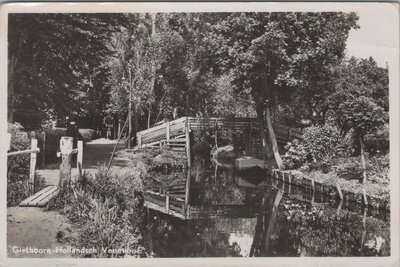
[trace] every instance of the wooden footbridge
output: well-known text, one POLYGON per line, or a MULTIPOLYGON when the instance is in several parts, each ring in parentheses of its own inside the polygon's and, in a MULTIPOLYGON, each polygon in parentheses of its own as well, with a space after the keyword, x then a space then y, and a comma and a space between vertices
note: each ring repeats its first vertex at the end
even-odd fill
MULTIPOLYGON (((215 143, 218 143, 218 134, 225 131, 230 131, 238 133, 243 139, 247 155, 262 153, 262 143, 259 137, 259 124, 255 118, 212 118, 190 117, 182 117, 176 120, 157 123, 154 127, 138 132, 136 137, 138 143, 136 149, 146 147, 165 147, 173 151, 185 154, 188 161, 188 167, 191 168, 191 148, 193 145, 193 140, 192 133, 196 131, 207 131, 212 132, 215 138, 215 143)), ((192 207, 189 205, 190 179, 190 171, 189 169, 186 182, 165 188, 161 187, 149 188, 145 193, 145 207, 182 219, 191 219, 198 216, 201 212, 199 207, 192 207)), ((284 145, 288 141, 294 138, 301 138, 301 130, 280 124, 274 123, 273 126, 278 142, 284 145)), ((213 214, 218 214, 235 211, 240 212, 244 206, 230 205, 215 207, 210 207, 209 211, 213 214)))
MULTIPOLYGON (((206 130, 215 133, 216 143, 218 138, 218 132, 227 131, 240 132, 244 139, 246 154, 251 155, 259 156, 260 151, 262 151, 261 138, 259 138, 259 124, 255 118, 214 118, 192 117, 182 117, 172 121, 160 123, 154 127, 138 132, 136 137, 138 143, 137 148, 150 147, 166 147, 174 151, 186 153, 189 168, 191 165, 191 142, 193 141, 190 133, 194 131, 206 130)), ((278 143, 284 144, 288 141, 294 138, 301 138, 301 130, 277 123, 273 123, 273 127, 278 143)))

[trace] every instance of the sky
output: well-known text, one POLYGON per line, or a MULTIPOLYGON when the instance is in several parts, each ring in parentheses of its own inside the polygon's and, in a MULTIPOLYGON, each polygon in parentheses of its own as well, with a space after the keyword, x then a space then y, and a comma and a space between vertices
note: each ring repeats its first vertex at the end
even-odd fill
POLYGON ((375 59, 380 67, 385 67, 387 62, 393 59, 395 48, 398 41, 399 24, 398 17, 394 16, 394 10, 378 8, 361 9, 357 12, 360 18, 358 23, 360 28, 356 30, 351 30, 347 44, 347 55, 362 58, 368 58, 371 56, 375 59))

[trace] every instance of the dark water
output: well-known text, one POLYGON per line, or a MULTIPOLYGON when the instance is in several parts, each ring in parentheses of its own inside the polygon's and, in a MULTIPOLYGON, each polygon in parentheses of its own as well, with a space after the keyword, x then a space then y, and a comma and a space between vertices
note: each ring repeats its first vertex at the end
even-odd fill
POLYGON ((191 179, 190 204, 197 212, 198 218, 185 221, 150 210, 147 217, 147 230, 144 235, 144 243, 148 250, 153 252, 155 257, 239 257, 256 256, 267 257, 278 256, 282 257, 315 256, 390 256, 390 234, 389 215, 381 212, 368 210, 351 203, 339 203, 299 188, 270 179, 261 170, 238 173, 231 168, 220 168, 204 171, 200 168, 192 168, 191 179))

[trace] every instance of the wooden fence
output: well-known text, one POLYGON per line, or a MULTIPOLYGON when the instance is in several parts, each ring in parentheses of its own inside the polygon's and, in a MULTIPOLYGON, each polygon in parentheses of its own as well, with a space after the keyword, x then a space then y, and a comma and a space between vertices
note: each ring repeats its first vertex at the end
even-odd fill
MULTIPOLYGON (((37 159, 37 155, 40 151, 41 150, 37 147, 38 141, 37 139, 31 139, 31 145, 30 149, 23 150, 10 152, 7 153, 7 157, 26 154, 30 154, 30 171, 29 175, 28 186, 29 194, 33 194, 35 190, 35 175, 37 159)), ((8 145, 8 149, 10 149, 11 145, 11 135, 9 132, 7 136, 8 145)))
MULTIPOLYGON (((59 187, 64 186, 66 180, 69 183, 71 179, 71 159, 73 154, 77 154, 77 168, 80 174, 82 169, 83 155, 83 141, 78 141, 78 148, 73 149, 73 137, 61 137, 60 144, 60 151, 57 156, 62 157, 62 161, 60 167, 60 176, 59 187)), ((34 132, 32 132, 31 137, 31 147, 25 150, 8 152, 6 157, 10 157, 18 155, 30 154, 30 171, 29 175, 28 184, 29 195, 33 195, 37 188, 35 188, 35 175, 37 164, 37 154, 41 151, 38 145, 38 141, 34 136, 34 132)), ((9 150, 11 146, 11 134, 7 134, 8 148, 9 150)))

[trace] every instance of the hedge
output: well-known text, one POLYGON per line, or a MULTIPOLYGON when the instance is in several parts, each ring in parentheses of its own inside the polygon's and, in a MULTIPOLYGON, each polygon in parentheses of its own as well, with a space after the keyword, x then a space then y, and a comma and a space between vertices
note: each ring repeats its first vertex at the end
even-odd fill
MULTIPOLYGON (((13 206, 19 204, 21 201, 29 196, 28 185, 29 176, 30 168, 30 154, 23 154, 21 155, 16 155, 8 157, 7 162, 7 206, 13 206)), ((21 131, 22 127, 18 124, 9 124, 8 130, 11 134, 11 138, 10 151, 16 151, 28 149, 30 146, 30 142, 27 134, 21 131)))

